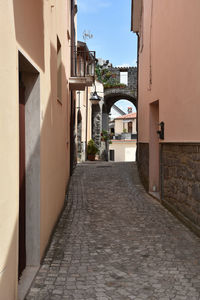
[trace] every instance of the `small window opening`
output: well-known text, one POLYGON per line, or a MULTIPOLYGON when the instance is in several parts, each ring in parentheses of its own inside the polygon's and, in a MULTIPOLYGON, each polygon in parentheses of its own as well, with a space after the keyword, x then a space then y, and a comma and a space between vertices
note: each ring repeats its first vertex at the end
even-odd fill
POLYGON ((120 72, 120 83, 128 85, 128 72, 120 72))

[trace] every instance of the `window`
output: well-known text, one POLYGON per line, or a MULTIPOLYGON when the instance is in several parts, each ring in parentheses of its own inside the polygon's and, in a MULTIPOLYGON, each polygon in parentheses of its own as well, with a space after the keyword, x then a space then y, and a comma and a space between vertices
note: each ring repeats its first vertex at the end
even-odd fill
POLYGON ((61 48, 61 44, 59 39, 57 36, 57 101, 58 99, 61 103, 62 101, 62 65, 61 48))
POLYGON ((131 133, 132 135, 132 121, 128 122, 128 133, 131 133))
POLYGON ((120 83, 128 85, 128 72, 120 72, 120 83))

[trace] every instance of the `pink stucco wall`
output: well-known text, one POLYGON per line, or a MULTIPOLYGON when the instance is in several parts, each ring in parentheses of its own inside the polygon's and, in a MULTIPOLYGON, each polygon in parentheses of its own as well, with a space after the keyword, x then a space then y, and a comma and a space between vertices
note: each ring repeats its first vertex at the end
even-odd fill
POLYGON ((139 107, 138 111, 139 117, 139 142, 149 142, 149 104, 154 101, 159 100, 159 121, 165 121, 165 138, 164 142, 200 142, 199 128, 200 122, 199 114, 200 108, 200 86, 199 82, 200 78, 200 21, 199 17, 200 5, 200 0, 187 1, 189 0, 143 0, 143 14, 140 33, 141 38, 140 42, 139 63, 139 107))

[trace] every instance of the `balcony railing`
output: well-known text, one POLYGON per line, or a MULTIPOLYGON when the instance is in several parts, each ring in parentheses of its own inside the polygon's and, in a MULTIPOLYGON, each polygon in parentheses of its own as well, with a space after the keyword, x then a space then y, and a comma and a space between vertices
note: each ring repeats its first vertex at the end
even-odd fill
POLYGON ((123 134, 118 134, 114 136, 113 135, 113 139, 118 140, 136 140, 137 138, 137 134, 125 133, 121 133, 123 134))
POLYGON ((95 62, 96 60, 95 55, 95 51, 78 51, 80 50, 73 52, 72 63, 72 77, 94 77, 95 75, 95 62))

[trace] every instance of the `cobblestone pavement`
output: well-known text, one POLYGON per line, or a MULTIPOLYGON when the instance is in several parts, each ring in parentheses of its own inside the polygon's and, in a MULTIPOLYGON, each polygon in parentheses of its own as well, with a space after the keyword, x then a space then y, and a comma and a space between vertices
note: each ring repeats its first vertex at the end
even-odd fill
POLYGON ((155 200, 145 193, 138 180, 135 163, 94 163, 87 163, 77 166, 71 180, 66 207, 60 220, 45 258, 26 299, 27 300, 100 300, 157 299, 161 300, 174 299, 184 299, 191 300, 200 299, 200 240, 177 220, 163 207, 155 200))

